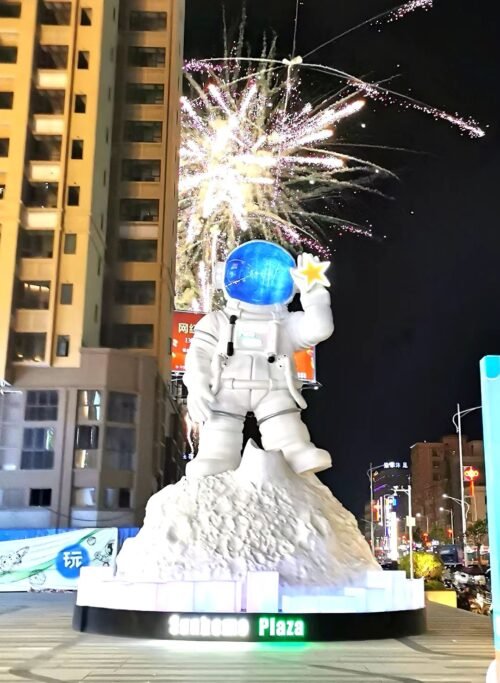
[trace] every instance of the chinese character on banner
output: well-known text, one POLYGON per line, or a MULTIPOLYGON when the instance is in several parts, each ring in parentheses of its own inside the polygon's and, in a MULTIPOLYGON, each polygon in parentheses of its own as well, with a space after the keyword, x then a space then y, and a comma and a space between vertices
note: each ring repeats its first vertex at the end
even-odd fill
POLYGON ((465 466, 464 469, 463 473, 464 481, 468 482, 472 482, 479 477, 479 473, 480 474, 478 469, 472 466, 465 466))
POLYGON ((73 579, 79 576, 81 567, 90 565, 90 558, 86 549, 80 545, 73 545, 65 548, 58 553, 55 564, 58 572, 64 577, 68 579, 73 579))
MULTIPOLYGON (((196 323, 203 317, 204 313, 173 311, 172 358, 171 368, 172 372, 181 373, 185 371, 185 358, 192 337, 193 337, 196 323)), ((297 371, 297 376, 301 381, 314 383, 316 380, 315 349, 307 349, 296 352, 294 358, 297 371)))

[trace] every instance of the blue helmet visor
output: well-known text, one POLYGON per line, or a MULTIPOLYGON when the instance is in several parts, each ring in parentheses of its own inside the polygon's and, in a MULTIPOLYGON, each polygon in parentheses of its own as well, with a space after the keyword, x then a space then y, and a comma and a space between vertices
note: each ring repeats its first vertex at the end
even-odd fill
POLYGON ((254 240, 237 247, 229 256, 226 262, 224 280, 225 290, 229 297, 249 304, 262 305, 284 304, 292 298, 294 289, 294 284, 289 270, 296 265, 293 257, 281 246, 269 242, 258 240, 254 240))

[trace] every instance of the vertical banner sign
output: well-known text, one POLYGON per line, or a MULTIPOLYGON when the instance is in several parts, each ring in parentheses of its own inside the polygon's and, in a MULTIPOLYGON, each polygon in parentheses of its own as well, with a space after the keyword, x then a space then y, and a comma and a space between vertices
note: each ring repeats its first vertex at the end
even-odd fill
MULTIPOLYGON (((480 364, 483 426, 486 480, 488 525, 489 535, 492 595, 494 605, 500 606, 500 498, 498 494, 500 490, 500 356, 487 356, 482 359, 480 364)), ((500 678, 500 610, 495 607, 493 617, 494 637, 497 665, 497 682, 500 678)))
MULTIPOLYGON (((183 373, 185 370, 185 360, 187 351, 194 333, 194 329, 197 322, 205 315, 202 313, 175 311, 173 315, 172 350, 172 359, 171 368, 173 373, 183 373)), ((298 377, 301 381, 312 383, 316 382, 315 349, 307 349, 295 353, 295 361, 298 377)))

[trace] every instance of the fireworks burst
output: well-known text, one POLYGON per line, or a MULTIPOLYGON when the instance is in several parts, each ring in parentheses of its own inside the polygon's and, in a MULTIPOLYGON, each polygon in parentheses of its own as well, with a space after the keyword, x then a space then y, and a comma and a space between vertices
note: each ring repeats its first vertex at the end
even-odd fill
MULTIPOLYGON (((325 199, 342 193, 349 187, 373 192, 373 178, 388 173, 376 165, 335 151, 332 147, 339 124, 362 111, 365 102, 356 90, 328 106, 315 107, 301 100, 299 80, 291 77, 293 62, 285 63, 277 74, 273 68, 249 67, 242 76, 240 61, 234 60, 222 69, 198 62, 188 65, 187 76, 195 95, 181 100, 182 129, 183 133, 180 153, 179 214, 179 254, 182 262, 180 273, 190 273, 189 264, 202 261, 213 272, 216 261, 225 257, 242 239, 260 237, 309 249, 325 258, 329 257, 327 227, 336 227, 341 232, 371 236, 371 231, 336 217, 325 199), (206 85, 202 88, 194 79, 191 72, 204 73, 206 85)), ((198 274, 196 286, 186 281, 177 289, 185 294, 177 305, 200 307, 211 299, 211 278, 204 267, 198 274)))

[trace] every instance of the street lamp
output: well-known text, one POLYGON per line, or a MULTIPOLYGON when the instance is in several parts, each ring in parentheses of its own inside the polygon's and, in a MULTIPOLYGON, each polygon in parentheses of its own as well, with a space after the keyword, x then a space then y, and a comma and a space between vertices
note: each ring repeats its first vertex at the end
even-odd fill
POLYGON ((371 547, 373 554, 375 551, 374 527, 373 504, 374 503, 373 496, 373 471, 383 468, 384 464, 374 467, 370 462, 370 466, 367 471, 367 475, 369 479, 370 483, 370 529, 371 547))
POLYGON ((460 404, 457 404, 457 412, 452 417, 452 421, 458 435, 459 461, 460 471, 461 503, 462 529, 462 540, 464 555, 464 566, 468 567, 466 545, 467 541, 466 524, 465 497, 464 493, 463 462, 462 434, 461 425, 461 418, 474 411, 481 409, 481 405, 461 411, 460 408, 460 404))
POLYGON ((442 507, 438 509, 442 512, 448 512, 450 515, 451 526, 452 536, 452 540, 453 544, 455 543, 454 522, 454 517, 453 510, 442 507))
POLYGON ((429 533, 429 516, 419 512, 414 516, 417 518, 425 518, 426 522, 426 530, 427 536, 429 533))
POLYGON ((410 567, 410 579, 414 579, 413 556, 413 530, 414 520, 412 514, 412 506, 411 485, 409 482, 407 487, 402 487, 394 486, 393 489, 395 494, 400 493, 405 493, 408 497, 408 509, 407 526, 409 527, 410 567))
MULTIPOLYGON (((459 499, 453 497, 443 492, 442 497, 442 498, 451 500, 457 504, 461 506, 462 506, 462 501, 459 499)), ((470 508, 470 503, 468 503, 464 498, 464 505, 466 508, 466 521, 469 514, 470 508)))

